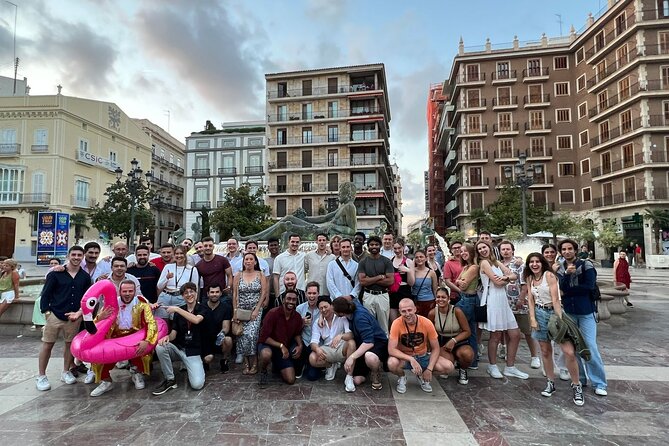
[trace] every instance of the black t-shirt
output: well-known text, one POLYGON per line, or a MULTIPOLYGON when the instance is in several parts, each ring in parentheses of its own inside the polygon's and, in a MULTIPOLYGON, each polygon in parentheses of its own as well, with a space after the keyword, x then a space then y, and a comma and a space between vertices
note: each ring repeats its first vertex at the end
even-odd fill
POLYGON ((210 354, 221 350, 215 344, 216 337, 221 330, 223 322, 227 320, 232 320, 233 312, 232 302, 230 298, 226 296, 221 298, 218 305, 215 309, 211 309, 206 303, 201 305, 206 309, 204 324, 203 343, 203 355, 210 354))
MULTIPOLYGON (((176 338, 171 342, 181 349, 185 350, 187 356, 199 356, 202 349, 203 332, 206 330, 205 326, 207 322, 203 321, 199 324, 194 324, 187 320, 179 314, 175 312, 174 316, 172 329, 176 331, 176 338)), ((207 310, 203 305, 196 303, 192 314, 206 316, 207 310)), ((187 304, 181 307, 181 309, 187 312, 187 304)))
POLYGON ((157 302, 158 297, 157 292, 157 285, 161 272, 155 265, 148 265, 144 268, 135 266, 128 269, 128 273, 136 277, 140 283, 141 295, 145 297, 149 302, 153 303, 157 302))

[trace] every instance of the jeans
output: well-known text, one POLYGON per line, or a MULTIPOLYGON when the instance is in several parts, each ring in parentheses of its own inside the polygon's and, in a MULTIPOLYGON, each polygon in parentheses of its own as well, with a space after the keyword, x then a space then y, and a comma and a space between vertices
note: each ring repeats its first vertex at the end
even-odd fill
POLYGON ((586 370, 592 384, 596 389, 607 389, 607 383, 602 359, 598 349, 596 337, 597 335, 597 322, 596 324, 594 313, 582 315, 569 314, 576 322, 585 341, 587 347, 590 351, 591 357, 590 361, 585 361, 577 355, 580 379, 581 383, 585 384, 587 379, 585 374, 586 370))
POLYGON ((199 390, 204 387, 205 379, 205 374, 202 361, 200 355, 190 356, 186 356, 185 351, 180 349, 175 345, 171 343, 163 345, 157 345, 155 350, 165 379, 172 380, 175 378, 172 360, 181 360, 184 366, 186 366, 190 386, 195 390, 199 390))
POLYGON ((471 332, 469 343, 472 347, 474 351, 474 360, 471 366, 478 366, 478 353, 477 330, 477 324, 474 317, 475 311, 475 306, 477 306, 479 302, 478 294, 472 294, 460 293, 460 299, 456 305, 457 307, 461 308, 467 318, 471 332))

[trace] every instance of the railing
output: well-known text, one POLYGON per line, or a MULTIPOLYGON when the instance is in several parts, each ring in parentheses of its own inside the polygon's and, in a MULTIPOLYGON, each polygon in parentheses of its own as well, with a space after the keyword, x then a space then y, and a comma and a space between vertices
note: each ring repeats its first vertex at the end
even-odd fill
POLYGON ((636 47, 633 47, 628 53, 625 60, 619 59, 615 59, 608 63, 606 68, 603 72, 599 72, 593 77, 587 81, 587 88, 589 89, 600 82, 604 80, 613 74, 631 63, 636 60, 639 55, 636 47))
POLYGON ((19 197, 19 204, 39 204, 46 205, 50 204, 51 200, 51 194, 47 193, 21 193, 19 197))
POLYGON ((329 95, 365 91, 373 91, 378 89, 373 83, 361 83, 359 84, 345 85, 312 87, 309 91, 302 88, 279 91, 277 88, 267 92, 268 99, 286 98, 295 97, 314 96, 329 95))
POLYGON ((268 145, 285 145, 308 144, 334 143, 347 141, 350 136, 349 134, 340 134, 336 135, 313 135, 309 137, 302 137, 300 136, 296 137, 272 138, 268 138, 268 145))
POLYGON ((209 177, 210 175, 210 170, 211 169, 208 168, 204 169, 192 169, 191 174, 192 177, 209 177))
MULTIPOLYGON (((377 154, 355 155, 356 154, 350 156, 350 158, 333 159, 319 158, 312 159, 311 168, 344 167, 354 167, 358 166, 362 167, 380 164, 380 158, 377 154)), ((298 169, 304 167, 301 161, 297 161, 293 162, 278 163, 274 162, 268 163, 268 168, 271 172, 276 169, 298 169)))
POLYGON ((513 70, 499 71, 495 71, 491 73, 491 78, 493 82, 497 80, 504 80, 515 81, 516 79, 516 75, 517 71, 515 69, 513 70))
MULTIPOLYGON (((638 190, 628 191, 624 193, 620 193, 602 197, 598 197, 593 199, 593 207, 596 208, 606 206, 616 205, 638 201, 646 200, 646 193, 645 189, 640 189, 638 190)), ((658 199, 656 195, 655 199, 658 199)))
POLYGON ((482 124, 478 126, 474 126, 466 128, 465 129, 460 131, 459 134, 463 135, 482 134, 487 134, 487 124, 482 124))
POLYGON ((465 153, 458 151, 458 160, 463 161, 488 161, 488 151, 474 150, 471 151, 465 150, 465 153))
POLYGON ((525 95, 523 99, 524 104, 541 104, 548 103, 550 100, 550 94, 536 94, 532 95, 525 95))
POLYGON ((462 109, 477 108, 485 108, 486 106, 486 98, 480 98, 478 99, 473 99, 470 101, 468 100, 462 109))
POLYGON ((617 35, 612 39, 600 46, 596 44, 586 50, 585 55, 586 59, 589 59, 597 53, 603 50, 617 37, 624 32, 636 22, 636 16, 632 13, 625 19, 624 26, 624 30, 618 30, 618 24, 614 19, 610 22, 614 26, 611 28, 605 28, 604 32, 607 37, 611 32, 615 30, 617 35))
MULTIPOLYGON (((548 175, 542 175, 538 176, 534 175, 532 183, 530 186, 534 185, 538 186, 547 185, 553 184, 554 180, 554 175, 546 176, 548 175)), ((513 186, 516 185, 515 178, 498 177, 494 177, 494 186, 501 186, 509 185, 513 186)))
POLYGON ((75 195, 71 195, 71 206, 81 208, 91 208, 95 206, 96 200, 91 198, 83 197, 79 197, 75 195))
POLYGON ((211 202, 209 201, 192 201, 191 204, 190 208, 196 210, 202 209, 203 207, 207 209, 211 209, 211 202))
MULTIPOLYGON (((641 128, 641 119, 640 117, 631 121, 630 125, 623 126, 619 126, 615 128, 611 129, 606 132, 594 137, 590 139, 590 147, 593 148, 598 145, 602 144, 608 141, 620 136, 631 132, 636 129, 641 128)), ((660 119, 663 116, 659 115, 660 119)))
POLYGON ((464 73, 458 77, 460 83, 486 82, 485 81, 486 77, 485 73, 464 73))
POLYGON ((226 167, 224 168, 218 168, 218 175, 221 176, 234 176, 238 173, 236 167, 226 167))
POLYGON ((550 157, 553 156, 552 150, 552 146, 547 148, 543 147, 544 148, 531 148, 525 151, 528 155, 528 158, 546 157, 550 157))
POLYGON ((668 152, 656 150, 658 151, 651 151, 650 158, 651 162, 662 163, 668 162, 669 158, 669 157, 667 153, 668 152))
POLYGON ((31 152, 34 153, 48 153, 48 145, 31 145, 31 152))
POLYGON ((523 78, 528 78, 541 77, 548 76, 549 74, 549 68, 547 67, 538 67, 536 68, 522 69, 522 74, 523 78))
POLYGON ((666 200, 668 197, 668 189, 665 187, 655 187, 653 191, 653 199, 658 200, 666 200))
POLYGON ((0 143, 0 155, 16 155, 20 153, 21 145, 22 144, 14 143, 0 143))
MULTIPOLYGON (((299 183, 301 184, 282 185, 284 184, 271 185, 267 188, 269 193, 310 193, 338 192, 339 183, 334 184, 324 183, 299 183)), ((367 186, 356 185, 358 191, 368 188, 367 186)), ((372 188, 376 189, 376 185, 372 188)))
POLYGON ((551 128, 551 121, 546 121, 542 122, 526 122, 525 125, 525 131, 533 131, 550 130, 551 128))
POLYGON ((514 123, 500 124, 493 124, 493 133, 513 132, 517 132, 518 130, 518 124, 519 123, 515 122, 514 123))
MULTIPOLYGON (((630 86, 627 91, 622 92, 611 97, 607 98, 607 100, 597 104, 589 110, 588 117, 592 118, 598 114, 603 112, 611 108, 616 105, 621 101, 627 100, 637 93, 641 90, 638 82, 631 85, 630 86)), ((653 82, 660 85, 660 80, 653 82)))
POLYGON ((616 160, 611 162, 607 165, 597 166, 591 169, 591 175, 593 178, 612 173, 643 164, 644 164, 644 153, 636 153, 632 159, 626 160, 616 160))
POLYGON ((512 158, 516 158, 519 156, 520 152, 519 150, 509 149, 501 149, 499 148, 495 150, 495 158, 498 159, 512 158))
POLYGON ((264 173, 264 169, 263 166, 246 166, 245 169, 245 174, 262 174, 264 173))
POLYGON ((461 187, 485 187, 489 186, 489 178, 475 177, 467 179, 460 178, 457 184, 461 187))
POLYGON ((492 100, 492 106, 494 107, 509 106, 513 106, 518 104, 518 97, 516 96, 512 96, 508 97, 494 97, 492 100))
POLYGON ((304 112, 282 113, 268 115, 268 122, 274 122, 314 120, 364 116, 374 114, 381 114, 382 112, 381 108, 376 106, 371 107, 363 107, 347 109, 327 110, 304 112))

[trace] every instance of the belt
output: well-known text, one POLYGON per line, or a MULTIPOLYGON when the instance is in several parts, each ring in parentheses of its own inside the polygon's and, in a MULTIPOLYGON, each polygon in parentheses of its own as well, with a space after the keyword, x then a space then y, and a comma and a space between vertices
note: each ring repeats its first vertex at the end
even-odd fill
POLYGON ((551 304, 535 304, 535 307, 538 308, 545 310, 549 310, 552 311, 553 309, 553 305, 551 304))
POLYGON ((176 290, 178 291, 164 291, 164 293, 169 295, 172 296, 179 296, 181 295, 180 291, 176 290))
POLYGON ((374 295, 377 295, 384 294, 388 291, 381 291, 365 289, 364 292, 367 293, 374 295))

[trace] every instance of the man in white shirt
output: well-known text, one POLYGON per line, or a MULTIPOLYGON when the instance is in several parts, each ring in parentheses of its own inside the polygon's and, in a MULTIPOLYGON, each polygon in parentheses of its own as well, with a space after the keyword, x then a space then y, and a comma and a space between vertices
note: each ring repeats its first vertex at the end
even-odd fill
POLYGON ((226 256, 232 268, 232 273, 233 277, 242 270, 243 266, 243 255, 240 251, 238 242, 235 238, 230 238, 227 242, 227 248, 228 252, 227 256, 226 256))
POLYGON ((311 351, 309 358, 310 365, 315 368, 326 368, 326 374, 325 379, 329 381, 333 380, 340 363, 344 363, 348 355, 356 350, 356 345, 349 327, 348 318, 337 316, 334 312, 330 297, 326 296, 320 296, 317 303, 323 325, 321 328, 318 321, 315 320, 312 326, 310 343, 311 351))
POLYGON ((126 243, 122 241, 119 241, 114 244, 112 248, 113 256, 108 256, 104 258, 98 262, 97 271, 98 277, 111 274, 112 270, 112 259, 115 257, 121 257, 126 258, 128 254, 128 247, 126 243))
MULTIPOLYGON (((327 235, 323 233, 319 233, 316 238, 317 246, 317 250, 309 252, 305 256, 305 266, 309 281, 318 282, 322 291, 322 295, 329 295, 326 285, 326 279, 328 266, 335 257, 333 254, 328 254, 327 249, 328 240, 327 235)), ((309 339, 305 339, 305 343, 309 341, 309 339)))
POLYGON ((393 250, 394 240, 394 236, 392 231, 386 231, 382 238, 382 242, 381 255, 392 260, 395 255, 393 250))
POLYGON ((341 240, 340 245, 340 257, 329 263, 327 271, 327 287, 331 298, 344 297, 348 299, 357 301, 360 290, 360 286, 357 273, 358 263, 352 259, 352 243, 350 239, 346 238, 341 240))
POLYGON ((300 240, 300 236, 296 234, 292 234, 289 238, 289 245, 287 250, 277 256, 274 263, 273 276, 274 289, 282 293, 286 290, 283 281, 286 272, 291 271, 295 273, 297 278, 297 283, 296 288, 300 290, 304 291, 306 282, 305 277, 305 254, 299 251, 300 240))

